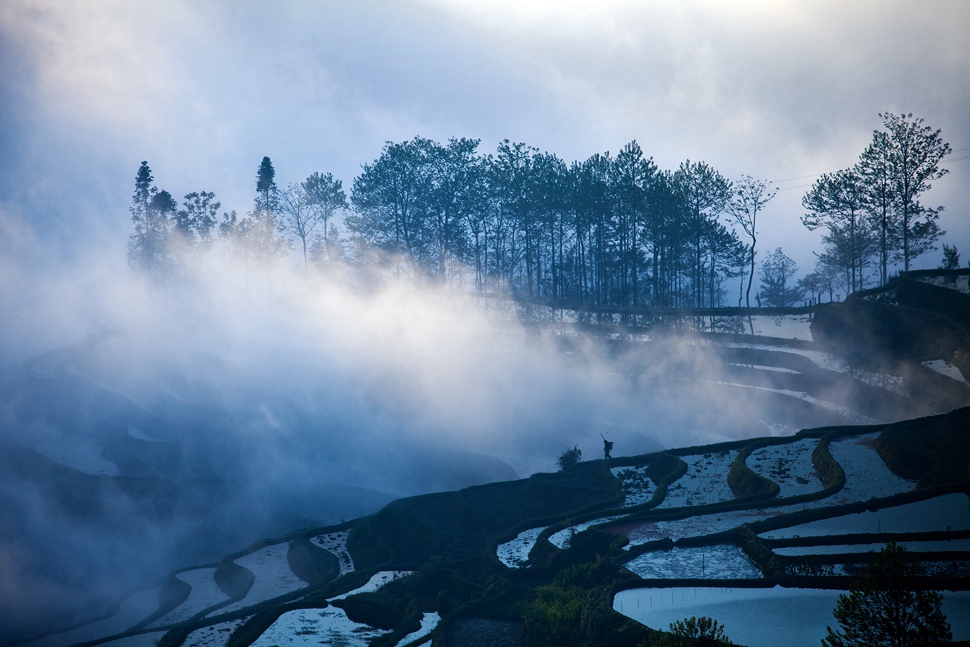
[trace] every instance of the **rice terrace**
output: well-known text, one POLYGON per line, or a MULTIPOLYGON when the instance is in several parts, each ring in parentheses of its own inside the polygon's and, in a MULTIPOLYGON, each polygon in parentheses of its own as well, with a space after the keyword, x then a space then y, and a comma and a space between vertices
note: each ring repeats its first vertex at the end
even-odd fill
MULTIPOLYGON (((828 424, 789 435, 757 435, 741 440, 580 462, 558 472, 396 500, 368 517, 263 540, 212 562, 181 568, 148 588, 122 596, 100 611, 16 644, 44 646, 78 644, 241 645, 351 644, 406 645, 555 644, 578 634, 617 645, 653 644, 655 631, 688 616, 714 616, 740 644, 773 644, 760 618, 766 612, 786 623, 794 644, 815 644, 823 637, 835 600, 880 548, 895 541, 918 566, 915 585, 943 591, 943 607, 956 640, 970 639, 970 505, 967 482, 970 386, 954 372, 965 370, 966 336, 943 337, 931 325, 944 312, 964 327, 970 319, 969 271, 918 271, 844 302, 772 316, 792 326, 808 318, 813 340, 721 332, 679 332, 631 318, 625 326, 605 313, 565 313, 528 304, 500 304, 534 318, 544 309, 548 320, 536 325, 568 354, 578 330, 597 339, 625 372, 655 352, 653 345, 680 345, 716 358, 730 374, 731 384, 754 386, 786 410, 800 408, 828 424), (876 309, 903 312, 891 328, 874 335, 865 317, 876 309), (877 409, 909 420, 885 424, 872 417, 877 409), (857 363, 875 351, 885 364, 879 367, 857 363), (576 317, 576 323, 559 323, 565 314, 576 317), (905 350, 891 341, 908 338, 905 350)), ((52 381, 78 359, 66 353, 32 367, 52 381)))

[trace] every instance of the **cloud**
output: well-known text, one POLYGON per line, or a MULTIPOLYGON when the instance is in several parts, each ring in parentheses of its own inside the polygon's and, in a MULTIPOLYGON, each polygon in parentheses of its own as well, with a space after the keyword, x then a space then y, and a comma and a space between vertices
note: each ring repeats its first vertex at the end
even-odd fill
MULTIPOLYGON (((507 136, 572 159, 619 148, 634 137, 665 168, 689 158, 706 160, 731 178, 743 173, 775 180, 836 170, 852 164, 878 125, 878 111, 912 111, 943 131, 956 148, 970 146, 970 126, 963 117, 970 93, 962 81, 970 71, 970 57, 963 43, 970 18, 959 3, 943 1, 909 5, 874 3, 580 3, 326 3, 287 2, 271 10, 257 3, 62 3, 22 0, 4 4, 0 22, 13 64, 0 77, 4 99, 16 108, 3 125, 3 139, 18 142, 21 155, 4 160, 4 202, 22 204, 51 235, 68 228, 67 240, 78 240, 76 220, 125 231, 131 179, 140 159, 149 159, 161 185, 177 194, 203 189, 215 191, 225 206, 244 211, 251 202, 254 170, 263 155, 271 155, 282 178, 295 182, 316 170, 332 171, 348 185, 360 166, 376 157, 384 140, 400 141, 418 135, 444 140, 451 136, 481 137, 486 151, 507 136), (66 214, 64 204, 78 204, 79 209, 66 214)), ((818 244, 799 224, 801 189, 780 194, 762 232, 769 248, 781 245, 806 269, 814 262, 805 241, 818 244)), ((958 167, 937 189, 949 207, 943 223, 957 243, 970 248, 965 169, 958 167)))

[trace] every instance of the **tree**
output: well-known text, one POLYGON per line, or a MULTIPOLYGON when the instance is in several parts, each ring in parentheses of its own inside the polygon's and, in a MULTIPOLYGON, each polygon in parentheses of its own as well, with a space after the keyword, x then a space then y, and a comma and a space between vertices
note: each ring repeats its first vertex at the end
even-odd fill
POLYGON ((732 197, 732 183, 704 162, 692 163, 687 159, 674 175, 674 179, 686 204, 688 219, 687 227, 693 253, 691 258, 693 291, 692 307, 702 307, 704 299, 705 261, 705 232, 713 225, 732 197))
POLYGON ((312 212, 320 226, 321 232, 314 240, 316 251, 314 255, 318 260, 328 261, 333 259, 332 249, 336 242, 336 229, 330 222, 337 212, 348 207, 347 198, 342 188, 342 182, 333 178, 331 173, 322 174, 314 171, 301 185, 312 212))
POLYGON ((568 169, 564 161, 554 154, 546 152, 534 157, 532 169, 532 201, 536 216, 536 295, 562 300, 566 283, 565 273, 567 240, 571 238, 566 228, 567 216, 567 202, 570 186, 568 169))
POLYGON ((171 224, 168 219, 174 203, 167 191, 160 193, 152 183, 154 179, 147 161, 142 161, 136 175, 135 186, 130 211, 134 228, 128 242, 128 261, 133 267, 153 271, 163 269, 167 266, 168 254, 168 239, 171 228, 171 224))
POLYGON ((275 170, 269 157, 265 155, 261 161, 260 166, 257 172, 257 184, 256 182, 257 196, 254 211, 255 216, 261 216, 271 214, 275 214, 278 204, 278 190, 275 180, 275 170))
POLYGON ((577 241, 577 268, 580 274, 579 281, 580 300, 585 301, 587 296, 596 304, 603 304, 608 301, 608 278, 611 268, 610 255, 612 234, 615 224, 613 218, 614 212, 609 179, 613 163, 611 156, 596 153, 580 164, 575 164, 570 171, 573 186, 572 205, 577 241))
POLYGON ((275 171, 269 157, 264 156, 257 172, 256 195, 253 211, 245 222, 240 223, 240 232, 244 234, 247 254, 250 250, 256 259, 266 262, 276 261, 288 247, 288 241, 278 236, 279 191, 275 182, 275 171))
POLYGON ((243 224, 246 219, 239 220, 236 210, 229 212, 223 212, 222 221, 219 225, 219 233, 222 240, 224 240, 233 251, 240 251, 240 248, 244 248, 244 235, 243 224))
POLYGON ((640 306, 641 281, 642 267, 645 263, 643 251, 643 239, 648 201, 648 191, 658 170, 652 158, 647 158, 637 142, 633 140, 621 149, 613 161, 611 186, 615 201, 618 231, 618 247, 620 254, 620 292, 624 299, 624 305, 631 304, 635 307, 640 306), (624 298, 628 292, 632 299, 624 298))
POLYGON ((354 179, 350 199, 356 212, 345 219, 346 226, 356 237, 358 246, 363 245, 406 256, 420 264, 426 259, 428 245, 427 218, 425 203, 428 193, 430 167, 423 162, 427 140, 417 137, 409 142, 398 143, 386 142, 379 158, 371 164, 365 164, 361 173, 354 179))
POLYGON ((425 162, 429 167, 429 180, 427 202, 427 219, 428 233, 432 244, 429 270, 435 273, 439 281, 447 280, 449 265, 457 265, 465 260, 468 244, 467 227, 482 193, 481 184, 484 178, 484 169, 476 152, 480 140, 463 138, 457 139, 453 138, 444 146, 428 140, 425 144, 425 162))
POLYGON ((670 171, 657 172, 648 191, 648 206, 644 230, 645 240, 650 251, 652 268, 651 305, 655 307, 668 307, 678 305, 679 292, 678 288, 679 270, 683 264, 681 259, 687 251, 688 231, 687 225, 686 204, 679 185, 670 171))
POLYGON ((873 231, 867 227, 853 237, 847 227, 837 225, 830 228, 822 237, 823 251, 817 254, 818 258, 840 276, 839 282, 848 294, 865 287, 868 269, 871 260, 877 257, 879 243, 873 231), (853 267, 856 271, 852 272, 853 267))
POLYGON ((728 229, 721 223, 717 221, 709 221, 704 232, 704 243, 708 256, 708 269, 709 275, 708 282, 709 300, 708 307, 713 308, 720 306, 723 293, 721 285, 724 278, 735 276, 743 274, 743 269, 734 270, 745 263, 747 248, 739 239, 736 232, 728 229))
POLYGON ((734 645, 727 636, 724 627, 717 621, 709 617, 691 617, 684 620, 676 621, 669 626, 669 635, 664 636, 660 643, 664 647, 714 647, 729 646, 734 645))
POLYGON ((960 255, 956 245, 949 245, 945 243, 943 245, 943 261, 939 269, 953 270, 960 268, 960 255))
POLYGON ((821 643, 826 647, 911 647, 937 645, 952 641, 950 626, 942 610, 942 596, 936 591, 916 590, 914 578, 918 567, 906 559, 906 551, 892 541, 878 553, 859 577, 854 581, 849 593, 839 596, 834 615, 839 623, 839 632, 827 627, 828 634, 821 643))
POLYGON ((951 152, 950 145, 942 141, 940 129, 934 130, 925 125, 923 118, 914 118, 912 114, 895 115, 890 113, 880 113, 886 132, 886 151, 895 208, 899 218, 899 233, 902 245, 902 257, 905 271, 909 271, 911 260, 921 254, 934 249, 933 244, 943 233, 936 222, 944 207, 928 208, 919 203, 920 195, 931 188, 931 182, 944 176, 949 171, 939 167, 942 158, 951 152))
POLYGON ((532 183, 534 176, 533 169, 538 150, 521 142, 513 143, 506 139, 499 143, 490 168, 489 177, 497 205, 497 218, 493 243, 495 247, 496 272, 513 290, 521 287, 523 269, 526 295, 534 296, 534 285, 536 229, 538 224, 533 206, 534 193, 532 183))
POLYGON ((280 214, 279 227, 283 233, 294 237, 301 242, 304 265, 304 269, 308 264, 308 243, 311 239, 311 234, 319 223, 315 213, 311 206, 309 198, 301 185, 290 185, 281 193, 279 198, 280 214))
POLYGON ((745 296, 746 306, 750 308, 750 294, 754 276, 757 238, 757 215, 764 207, 777 193, 777 189, 771 191, 769 183, 745 175, 736 187, 734 195, 728 205, 728 212, 751 240, 748 250, 749 278, 745 296))
POLYGON ((815 304, 821 303, 822 295, 827 293, 829 301, 833 301, 833 295, 841 288, 840 284, 841 272, 825 262, 820 258, 815 270, 806 276, 798 282, 799 287, 809 294, 815 304))
POLYGON ((823 174, 802 199, 802 204, 809 212, 801 217, 802 222, 810 231, 822 227, 843 232, 847 241, 846 251, 847 271, 850 278, 850 290, 854 292, 860 287, 861 273, 869 247, 863 240, 868 234, 862 218, 867 201, 861 175, 856 169, 845 169, 832 174, 823 174))
POLYGON ((145 218, 153 195, 155 190, 152 184, 154 180, 152 173, 147 161, 142 161, 136 174, 135 185, 135 190, 132 200, 133 204, 129 209, 136 224, 145 218))
POLYGON ((794 284, 792 280, 797 270, 797 265, 793 260, 783 253, 782 248, 778 247, 770 254, 766 258, 761 267, 760 278, 762 286, 760 292, 764 305, 771 307, 789 307, 799 302, 804 296, 804 292, 798 284, 794 284))
POLYGON ((184 196, 183 201, 183 208, 178 211, 175 216, 175 230, 180 236, 183 242, 191 249, 206 250, 211 247, 213 240, 213 235, 217 222, 217 215, 222 203, 214 200, 215 193, 201 191, 203 192, 193 192, 184 196))
POLYGON ((889 157, 889 141, 887 133, 880 131, 874 131, 872 141, 862 154, 856 166, 865 192, 865 205, 872 228, 878 233, 879 245, 879 253, 880 285, 884 285, 888 279, 888 267, 898 240, 898 219, 894 207, 895 199, 889 157))
POLYGON ((154 213, 160 222, 165 222, 164 229, 169 230, 174 224, 177 211, 177 204, 175 200, 169 192, 165 190, 161 190, 154 193, 149 204, 149 211, 154 213))
POLYGON ((573 448, 567 449, 561 453, 557 461, 560 471, 565 471, 581 462, 582 458, 582 452, 576 444, 573 448))

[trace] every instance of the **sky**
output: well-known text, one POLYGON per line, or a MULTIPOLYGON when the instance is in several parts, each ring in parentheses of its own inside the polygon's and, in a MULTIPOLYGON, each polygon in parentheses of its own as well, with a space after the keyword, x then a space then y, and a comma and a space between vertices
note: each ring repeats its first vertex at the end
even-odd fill
MULTIPOLYGON (((348 188, 362 165, 376 159, 384 143, 420 136, 444 141, 451 137, 480 138, 482 152, 492 152, 502 139, 522 141, 571 161, 620 148, 634 138, 662 169, 703 159, 731 180, 745 174, 775 182, 780 191, 765 211, 759 245, 765 251, 781 245, 806 273, 812 268, 820 237, 800 225, 800 198, 817 175, 853 165, 886 111, 921 116, 953 147, 948 176, 936 182, 924 203, 946 207, 939 224, 970 261, 970 5, 962 0, 824 2, 677 2, 466 0, 279 2, 92 0, 7 0, 0 5, 0 185, 0 254, 43 270, 92 253, 123 265, 135 171, 147 159, 159 185, 177 197, 198 190, 214 191, 225 209, 251 209, 256 170, 263 155, 272 157, 280 186, 298 182, 314 171, 331 172, 348 188)), ((916 267, 937 267, 939 250, 917 260, 916 267)))

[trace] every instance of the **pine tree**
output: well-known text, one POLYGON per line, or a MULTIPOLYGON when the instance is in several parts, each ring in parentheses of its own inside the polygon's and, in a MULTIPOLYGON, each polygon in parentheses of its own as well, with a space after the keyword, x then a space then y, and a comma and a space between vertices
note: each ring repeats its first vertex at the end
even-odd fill
POLYGON ((950 626, 941 608, 942 596, 936 591, 915 590, 916 565, 906 560, 906 550, 891 542, 877 555, 851 587, 850 592, 839 596, 834 615, 839 623, 839 632, 828 627, 828 634, 822 641, 823 647, 917 647, 937 645, 952 641, 950 626))
POLYGON ((804 292, 800 286, 792 280, 798 268, 794 261, 782 252, 782 248, 778 247, 770 254, 766 258, 761 267, 760 278, 762 286, 760 294, 763 300, 764 305, 771 307, 789 307, 794 305, 804 298, 804 292))
POLYGON ((810 230, 825 226, 829 231, 831 240, 845 239, 845 250, 846 270, 849 277, 850 291, 854 292, 861 288, 863 268, 872 248, 869 242, 870 232, 862 217, 868 200, 861 175, 857 169, 845 169, 832 174, 823 174, 802 199, 802 204, 809 213, 802 216, 802 223, 810 230))
POLYGON ((275 180, 275 171, 269 157, 264 156, 257 172, 256 188, 257 192, 253 211, 247 223, 241 223, 242 230, 246 232, 246 242, 256 260, 272 263, 288 249, 288 241, 278 236, 279 193, 275 180))
POLYGON ((894 204, 899 220, 899 235, 902 246, 901 253, 905 271, 909 271, 912 259, 923 253, 934 249, 933 244, 943 233, 936 222, 944 207, 928 208, 919 203, 920 195, 931 188, 931 182, 944 176, 949 171, 939 167, 942 158, 951 152, 950 145, 942 141, 940 129, 934 130, 925 125, 923 118, 914 118, 912 114, 897 115, 887 113, 880 114, 887 132, 887 151, 894 204))
POLYGON ((660 643, 665 647, 670 646, 717 647, 734 645, 725 633, 724 626, 710 617, 702 616, 700 617, 692 617, 672 623, 669 628, 670 634, 660 643))
POLYGON ((176 210, 175 202, 167 191, 159 191, 152 183, 154 179, 147 162, 143 160, 136 174, 135 189, 130 210, 135 231, 129 236, 128 249, 128 261, 133 267, 153 271, 168 269, 170 259, 169 238, 176 210))

